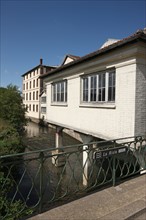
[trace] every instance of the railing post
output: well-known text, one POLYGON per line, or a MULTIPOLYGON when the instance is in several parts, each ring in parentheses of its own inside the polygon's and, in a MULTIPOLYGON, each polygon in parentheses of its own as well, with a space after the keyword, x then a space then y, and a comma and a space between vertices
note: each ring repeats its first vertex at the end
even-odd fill
MULTIPOLYGON (((116 178, 116 169, 115 165, 116 167, 115 161, 116 159, 114 155, 113 156, 113 170, 112 174, 113 182, 113 186, 115 186, 116 178)), ((116 142, 114 140, 114 147, 116 147, 116 142)))
POLYGON ((113 182, 113 186, 115 186, 116 178, 116 173, 115 160, 115 156, 113 156, 113 170, 112 174, 113 182))
POLYGON ((39 156, 40 158, 40 190, 39 194, 40 198, 39 201, 40 199, 39 206, 39 213, 43 212, 42 211, 42 206, 43 192, 43 168, 44 158, 44 154, 42 151, 39 156))
POLYGON ((86 186, 88 185, 89 179, 89 154, 88 145, 84 145, 83 148, 83 185, 86 186))

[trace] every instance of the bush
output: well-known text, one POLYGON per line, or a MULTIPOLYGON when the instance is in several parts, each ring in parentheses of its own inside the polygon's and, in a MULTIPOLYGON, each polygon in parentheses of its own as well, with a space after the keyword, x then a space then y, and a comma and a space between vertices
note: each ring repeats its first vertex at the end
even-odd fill
POLYGON ((32 213, 32 210, 25 207, 25 205, 22 201, 18 200, 17 200, 13 202, 8 198, 8 194, 13 186, 13 183, 11 179, 7 178, 4 177, 4 173, 2 172, 0 172, 0 219, 11 220, 17 220, 26 215, 28 215, 32 213))
POLYGON ((17 153, 23 152, 25 148, 24 144, 22 143, 22 139, 19 134, 15 128, 8 126, 10 127, 5 128, 1 133, 0 131, 0 155, 12 154, 17 153))

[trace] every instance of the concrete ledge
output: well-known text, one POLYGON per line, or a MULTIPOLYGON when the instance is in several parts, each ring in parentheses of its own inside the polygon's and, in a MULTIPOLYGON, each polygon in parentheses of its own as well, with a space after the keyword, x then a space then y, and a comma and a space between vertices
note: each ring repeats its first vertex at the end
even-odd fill
POLYGON ((145 208, 141 210, 138 212, 137 212, 125 220, 135 220, 133 219, 140 220, 146 220, 146 206, 145 208))
MULTIPOLYGON (((64 205, 57 207, 46 212, 35 216, 28 220, 90 220, 99 220, 132 220, 132 217, 146 209, 146 176, 144 173, 143 175, 133 178, 126 180, 115 187, 110 187, 94 193, 64 205)), ((144 219, 139 219, 142 220, 144 219)))
POLYGON ((134 216, 135 216, 139 213, 144 210, 146 210, 146 201, 144 200, 139 200, 134 202, 129 204, 130 205, 123 206, 123 207, 118 209, 113 212, 112 212, 107 215, 100 218, 98 219, 101 220, 110 220, 108 219, 117 220, 133 220, 134 216))

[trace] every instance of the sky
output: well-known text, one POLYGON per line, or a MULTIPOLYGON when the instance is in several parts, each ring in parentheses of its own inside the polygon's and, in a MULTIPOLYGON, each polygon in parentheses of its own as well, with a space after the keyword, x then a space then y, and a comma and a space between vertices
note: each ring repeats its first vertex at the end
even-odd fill
POLYGON ((0 87, 5 87, 10 84, 17 85, 21 90, 22 86, 22 79, 21 75, 28 71, 39 64, 41 57, 43 60, 43 65, 60 65, 66 55, 70 54, 79 56, 83 56, 99 49, 108 38, 121 39, 130 36, 138 30, 146 27, 146 0, 66 0, 0 0, 0 8, 1 12, 0 19, 0 81, 0 87))

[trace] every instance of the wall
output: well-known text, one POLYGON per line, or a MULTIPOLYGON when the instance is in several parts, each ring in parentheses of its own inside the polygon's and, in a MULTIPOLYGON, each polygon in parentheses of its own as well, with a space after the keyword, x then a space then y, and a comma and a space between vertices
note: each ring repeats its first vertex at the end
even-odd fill
MULTIPOLYGON (((137 135, 141 134, 146 135, 146 54, 145 52, 145 57, 140 57, 137 59, 137 63, 136 80, 136 98, 135 121, 135 134, 137 135)), ((146 52, 146 47, 145 50, 146 52)))
POLYGON ((39 102, 40 86, 40 79, 38 79, 38 78, 40 74, 40 68, 37 69, 31 72, 26 75, 25 74, 25 79, 23 79, 23 85, 25 82, 25 90, 23 90, 23 94, 25 95, 25 100, 23 100, 23 103, 28 106, 28 112, 26 114, 27 117, 39 118, 39 102), (26 100, 26 94, 28 94, 28 100, 26 100), (33 86, 33 83, 35 79, 35 86, 33 86), (28 82, 28 88, 27 90, 26 85, 28 82), (34 100, 33 97, 33 92, 35 95, 34 100), (37 100, 36 96, 38 92, 38 98, 37 100), (29 94, 31 93, 31 100, 29 94), (29 107, 31 104, 31 109, 29 109, 29 107), (33 104, 35 109, 33 111, 33 104), (37 78, 38 80, 38 87, 37 84, 37 78), (30 86, 30 81, 31 83, 31 89, 30 86), (37 110, 38 107, 38 112, 37 110))

